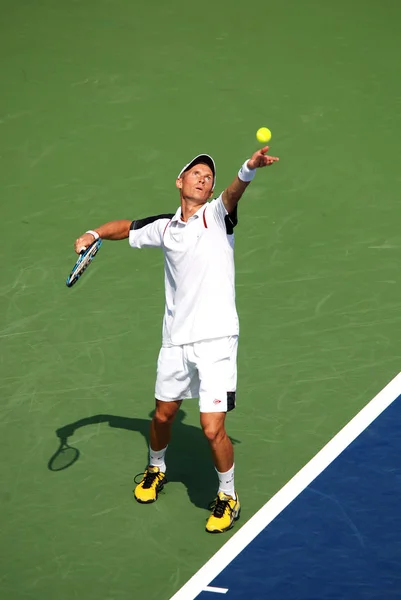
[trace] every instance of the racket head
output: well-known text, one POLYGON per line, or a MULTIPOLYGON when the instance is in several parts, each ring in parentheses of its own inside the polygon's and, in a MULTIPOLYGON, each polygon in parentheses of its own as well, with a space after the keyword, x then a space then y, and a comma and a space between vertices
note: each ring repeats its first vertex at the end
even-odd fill
POLYGON ((102 244, 102 240, 100 238, 96 240, 89 246, 81 252, 71 272, 67 278, 66 283, 67 287, 72 287, 78 280, 92 261, 96 255, 99 249, 102 244))

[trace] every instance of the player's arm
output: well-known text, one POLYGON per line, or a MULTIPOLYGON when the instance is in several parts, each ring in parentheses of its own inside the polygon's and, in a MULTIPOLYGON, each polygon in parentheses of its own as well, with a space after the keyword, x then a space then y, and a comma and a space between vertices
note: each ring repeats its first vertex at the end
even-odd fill
POLYGON ((279 160, 277 157, 267 155, 268 148, 270 147, 266 146, 254 153, 250 159, 244 163, 235 179, 225 190, 222 195, 222 200, 228 213, 232 212, 255 175, 257 168, 262 168, 271 165, 279 160))
POLYGON ((116 220, 104 224, 93 230, 88 231, 82 235, 75 241, 74 248, 78 255, 82 248, 87 248, 98 237, 107 240, 120 240, 128 238, 132 220, 116 220))

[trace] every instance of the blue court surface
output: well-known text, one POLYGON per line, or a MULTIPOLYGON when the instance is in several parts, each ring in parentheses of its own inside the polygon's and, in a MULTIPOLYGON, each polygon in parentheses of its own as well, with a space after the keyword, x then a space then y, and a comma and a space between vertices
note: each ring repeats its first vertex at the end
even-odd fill
POLYGON ((401 374, 399 374, 355 417, 285 486, 228 541, 219 552, 174 595, 172 600, 254 599, 285 600, 360 600, 401 598, 401 374))

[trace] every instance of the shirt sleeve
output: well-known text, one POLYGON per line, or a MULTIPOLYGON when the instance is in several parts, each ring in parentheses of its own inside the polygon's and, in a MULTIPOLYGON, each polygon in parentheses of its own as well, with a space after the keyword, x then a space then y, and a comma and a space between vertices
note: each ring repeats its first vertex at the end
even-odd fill
POLYGON ((222 197, 222 193, 218 198, 214 199, 209 203, 209 207, 212 211, 212 213, 216 221, 221 227, 225 229, 225 218, 228 214, 223 202, 222 197))
POLYGON ((131 247, 141 249, 139 248, 154 247, 161 247, 163 242, 163 235, 166 227, 173 215, 160 215, 143 219, 136 220, 132 222, 129 234, 129 243, 131 247))
POLYGON ((238 222, 237 211, 237 205, 230 214, 228 213, 223 202, 222 194, 216 199, 212 200, 209 204, 210 207, 215 220, 220 227, 226 231, 227 235, 232 235, 236 226, 238 222))

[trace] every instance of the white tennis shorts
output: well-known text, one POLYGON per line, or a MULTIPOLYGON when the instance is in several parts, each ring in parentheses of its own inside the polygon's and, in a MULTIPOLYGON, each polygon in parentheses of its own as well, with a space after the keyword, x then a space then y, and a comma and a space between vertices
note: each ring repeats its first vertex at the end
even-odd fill
POLYGON ((237 378, 237 358, 238 336, 231 336, 222 338, 206 340, 180 346, 162 347, 159 354, 157 366, 157 376, 155 390, 155 398, 165 402, 194 398, 199 398, 199 404, 200 412, 227 412, 235 407, 235 397, 237 378))

